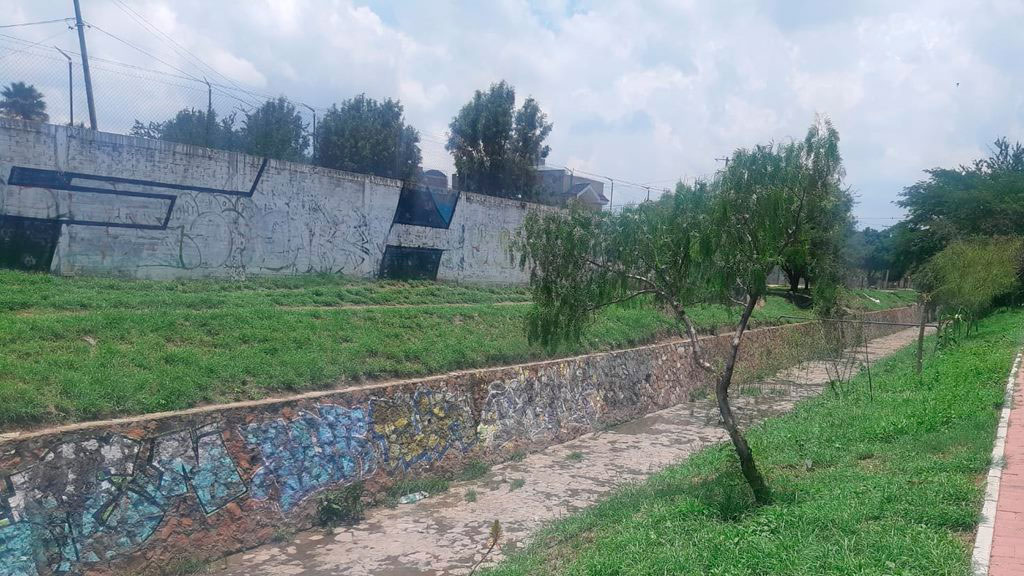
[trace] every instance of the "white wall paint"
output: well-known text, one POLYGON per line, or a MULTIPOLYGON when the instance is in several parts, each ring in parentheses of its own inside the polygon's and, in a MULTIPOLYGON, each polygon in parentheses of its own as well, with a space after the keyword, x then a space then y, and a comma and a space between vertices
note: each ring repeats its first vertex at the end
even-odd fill
POLYGON ((509 261, 508 247, 529 209, 544 209, 525 203, 466 193, 460 197, 449 230, 392 223, 402 186, 398 181, 270 159, 260 175, 263 159, 242 154, 66 127, 0 119, 0 215, 63 221, 50 270, 58 274, 88 274, 156 278, 317 273, 336 273, 366 277, 376 276, 386 245, 443 249, 438 280, 498 283, 525 283, 526 275, 509 261), (27 175, 25 168, 45 171, 27 175))

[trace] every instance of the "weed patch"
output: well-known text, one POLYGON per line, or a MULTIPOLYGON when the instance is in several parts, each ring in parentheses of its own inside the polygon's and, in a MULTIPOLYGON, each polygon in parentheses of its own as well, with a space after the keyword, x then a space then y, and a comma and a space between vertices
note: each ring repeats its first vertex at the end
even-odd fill
POLYGON ((472 460, 466 464, 462 470, 456 475, 456 480, 461 481, 470 481, 478 479, 484 476, 490 471, 491 467, 485 462, 478 460, 472 460))
POLYGON ((570 453, 565 457, 566 461, 570 462, 575 463, 581 462, 584 458, 584 453, 577 451, 575 451, 570 453))
POLYGON ((449 491, 449 480, 439 476, 423 476, 400 480, 387 489, 387 496, 394 498, 399 498, 406 495, 422 492, 432 495, 443 493, 449 491))
POLYGON ((363 482, 357 482, 339 489, 329 491, 322 495, 319 502, 317 513, 318 524, 325 527, 333 527, 343 525, 353 525, 362 520, 364 512, 364 504, 362 500, 364 489, 363 482))

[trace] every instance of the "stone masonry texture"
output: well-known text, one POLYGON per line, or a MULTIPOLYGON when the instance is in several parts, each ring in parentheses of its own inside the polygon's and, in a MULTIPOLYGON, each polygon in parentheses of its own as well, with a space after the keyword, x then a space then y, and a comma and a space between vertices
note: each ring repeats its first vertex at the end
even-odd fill
MULTIPOLYGON (((133 573, 183 557, 205 561, 267 542, 279 531, 307 529, 314 521, 319 493, 362 480, 370 494, 379 493, 397 480, 415 475, 454 472, 472 458, 496 463, 519 451, 534 451, 680 403, 708 385, 707 377, 692 364, 688 342, 673 341, 639 348, 515 366, 453 373, 429 378, 368 385, 360 388, 305 394, 294 398, 259 401, 0 436, 0 576, 133 573)), ((752 330, 744 337, 738 384, 814 358, 823 334, 819 323, 807 323, 752 330)), ((865 314, 866 319, 915 322, 915 307, 865 314)), ((713 355, 722 355, 730 336, 711 336, 702 340, 713 355)), ((865 337, 874 338, 899 331, 897 326, 867 325, 865 337)))

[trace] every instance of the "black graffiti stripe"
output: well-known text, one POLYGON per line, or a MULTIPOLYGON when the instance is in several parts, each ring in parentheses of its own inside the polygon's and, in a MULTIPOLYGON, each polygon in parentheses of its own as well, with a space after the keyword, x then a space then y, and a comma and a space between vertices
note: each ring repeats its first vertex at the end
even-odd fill
POLYGON ((251 197, 255 192, 257 186, 261 179, 269 159, 265 157, 262 161, 260 167, 254 180, 246 197, 251 197))
MULTIPOLYGON (((116 196, 135 197, 170 201, 177 197, 175 195, 167 194, 121 190, 116 190, 108 188, 101 188, 70 184, 58 187, 46 187, 53 189, 69 191, 102 194, 116 196)), ((14 184, 22 186, 40 187, 34 185, 14 184)))
POLYGON ((72 184, 69 182, 75 179, 117 183, 242 197, 249 197, 253 196, 268 163, 269 158, 264 158, 248 192, 158 182, 127 178, 99 176, 13 166, 7 184, 19 186, 35 187, 118 196, 146 198, 167 201, 168 205, 161 224, 124 223, 66 218, 46 218, 8 215, 26 220, 84 226, 147 230, 167 230, 178 196, 171 194, 117 190, 72 184), (47 177, 56 177, 56 180, 46 180, 47 177), (31 175, 43 177, 35 180, 31 175))
POLYGON ((164 224, 158 224, 116 223, 101 221, 80 220, 76 219, 48 218, 7 215, 0 215, 4 217, 39 222, 56 223, 73 225, 103 227, 149 230, 164 230, 167 228, 166 219, 164 224))
POLYGON ((81 180, 161 188, 180 191, 187 191, 234 196, 251 197, 255 192, 269 159, 264 158, 253 182, 248 191, 225 189, 112 176, 103 176, 72 172, 60 172, 52 170, 13 166, 8 179, 8 185, 46 188, 116 195, 168 199, 174 196, 152 193, 123 191, 73 184, 73 180, 81 180))

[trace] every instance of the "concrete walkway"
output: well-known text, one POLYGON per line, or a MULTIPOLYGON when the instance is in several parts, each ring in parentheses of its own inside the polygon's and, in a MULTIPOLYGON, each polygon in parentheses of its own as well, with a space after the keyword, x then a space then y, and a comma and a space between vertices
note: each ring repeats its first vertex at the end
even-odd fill
MULTIPOLYGON (((1001 422, 997 438, 997 451, 1001 446, 1003 450, 1002 459, 1004 465, 995 483, 998 493, 987 573, 991 576, 1019 576, 1024 574, 1024 371, 1020 367, 1019 357, 1009 405, 1008 422, 1001 422)), ((979 527, 979 541, 985 529, 979 527)), ((992 518, 986 518, 986 524, 992 524, 992 518)))
MULTIPOLYGON (((223 559, 210 566, 207 573, 222 576, 272 575, 347 576, 373 575, 377 576, 467 574, 486 546, 489 524, 499 518, 505 531, 501 549, 496 549, 487 563, 499 560, 545 523, 591 505, 624 483, 639 481, 661 469, 678 462, 707 444, 723 441, 726 436, 718 424, 717 410, 709 400, 684 404, 529 455, 525 460, 497 465, 481 480, 453 484, 450 491, 407 506, 371 509, 362 524, 330 533, 323 530, 309 530, 281 544, 267 545, 223 559), (472 490, 475 500, 466 497, 472 490)), ((757 396, 736 394, 737 411, 746 424, 788 411, 800 399, 820 393, 834 367, 819 363, 805 363, 762 385, 757 396)), ((917 329, 910 329, 869 342, 867 355, 873 361, 890 354, 915 340, 917 329)), ((1024 490, 1018 503, 1024 504, 1024 490)), ((863 347, 857 353, 864 357, 863 347)))

